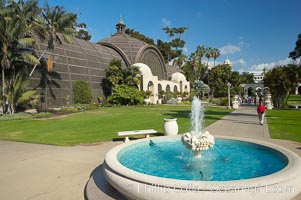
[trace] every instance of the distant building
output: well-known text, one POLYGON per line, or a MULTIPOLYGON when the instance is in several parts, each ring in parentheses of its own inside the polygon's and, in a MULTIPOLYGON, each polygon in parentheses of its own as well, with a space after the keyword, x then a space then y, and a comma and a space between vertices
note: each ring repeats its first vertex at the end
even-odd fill
MULTIPOLYGON (((56 46, 54 52, 54 71, 47 77, 52 80, 51 83, 43 87, 36 87, 40 84, 41 78, 41 68, 36 70, 31 80, 31 87, 36 88, 40 91, 41 101, 51 107, 73 105, 73 85, 75 81, 82 80, 88 82, 91 88, 93 96, 93 101, 97 102, 97 97, 104 95, 102 86, 102 82, 105 77, 105 71, 112 59, 116 59, 121 60, 123 67, 128 67, 134 65, 139 67, 142 73, 141 82, 138 89, 145 90, 149 90, 153 93, 150 98, 150 102, 156 104, 158 99, 159 90, 175 92, 190 92, 190 84, 180 69, 166 65, 163 56, 156 46, 150 45, 129 35, 125 34, 126 25, 121 18, 116 25, 117 32, 110 37, 103 39, 96 43, 89 42, 72 37, 72 44, 65 43, 61 35, 59 37, 63 43, 56 46)), ((41 56, 47 47, 46 41, 37 41, 35 49, 41 56)), ((44 57, 48 57, 46 52, 44 57)))
POLYGON ((231 68, 232 71, 232 64, 228 57, 224 60, 223 64, 225 65, 229 65, 231 68))
POLYGON ((253 73, 254 78, 254 82, 257 83, 263 83, 264 75, 263 71, 262 73, 258 72, 254 72, 256 73, 253 73))

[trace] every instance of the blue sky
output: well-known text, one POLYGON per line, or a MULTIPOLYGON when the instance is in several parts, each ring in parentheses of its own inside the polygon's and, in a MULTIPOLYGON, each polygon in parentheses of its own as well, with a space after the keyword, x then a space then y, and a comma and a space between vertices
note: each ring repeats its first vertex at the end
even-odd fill
POLYGON ((169 39, 162 29, 166 24, 170 27, 188 27, 189 29, 184 33, 183 38, 186 42, 184 53, 188 56, 199 45, 214 47, 221 49, 221 56, 216 60, 220 63, 228 57, 233 64, 233 71, 258 71, 264 68, 269 69, 277 64, 281 64, 293 63, 287 58, 290 51, 294 49, 298 34, 301 33, 301 0, 71 0, 48 0, 50 7, 57 5, 63 6, 69 12, 77 13, 79 16, 79 22, 83 22, 87 24, 87 29, 92 35, 92 42, 96 42, 115 33, 115 25, 118 21, 121 14, 126 26, 156 40, 160 39, 167 42, 169 39))

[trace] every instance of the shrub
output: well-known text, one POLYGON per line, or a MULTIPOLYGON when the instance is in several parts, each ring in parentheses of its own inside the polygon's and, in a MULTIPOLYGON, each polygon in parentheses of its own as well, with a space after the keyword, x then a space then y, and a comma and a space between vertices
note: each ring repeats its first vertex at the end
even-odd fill
POLYGON ((163 104, 167 104, 170 99, 176 98, 176 95, 174 93, 170 92, 166 92, 163 98, 162 102, 163 104))
POLYGON ((74 99, 75 103, 84 104, 90 104, 92 100, 92 92, 88 83, 84 81, 76 81, 73 85, 74 99))
POLYGON ((53 113, 49 112, 39 112, 41 113, 37 113, 33 114, 33 117, 36 118, 49 118, 53 116, 53 113))
POLYGON ((27 119, 31 118, 31 115, 30 114, 22 113, 18 113, 14 114, 4 114, 0 116, 0 121, 4 121, 15 120, 20 120, 27 119))
POLYGON ((78 103, 74 105, 74 109, 75 108, 79 111, 83 111, 87 110, 87 105, 78 103))
POLYGON ((111 104, 118 105, 136 105, 143 104, 143 101, 144 99, 140 92, 137 88, 128 86, 123 84, 121 85, 116 85, 116 86, 113 91, 113 94, 108 98, 108 102, 111 104))

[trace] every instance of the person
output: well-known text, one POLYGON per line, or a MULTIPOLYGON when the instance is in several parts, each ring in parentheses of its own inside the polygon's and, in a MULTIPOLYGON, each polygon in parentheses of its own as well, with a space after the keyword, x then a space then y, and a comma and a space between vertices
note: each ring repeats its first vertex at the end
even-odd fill
POLYGON ((265 110, 265 106, 264 106, 262 101, 260 101, 258 107, 257 108, 257 112, 259 119, 260 124, 263 125, 264 121, 265 110))

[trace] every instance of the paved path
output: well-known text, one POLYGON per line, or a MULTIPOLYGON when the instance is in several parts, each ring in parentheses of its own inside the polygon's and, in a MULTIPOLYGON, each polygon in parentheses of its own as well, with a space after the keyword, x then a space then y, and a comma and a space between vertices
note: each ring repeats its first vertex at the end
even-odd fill
MULTIPOLYGON (((25 200, 42 200, 62 199, 71 200, 84 199, 84 194, 85 186, 91 175, 95 176, 95 180, 98 180, 97 185, 102 191, 99 199, 107 200, 110 199, 119 199, 118 195, 110 188, 106 184, 100 171, 104 156, 107 151, 122 142, 109 142, 90 145, 70 147, 63 147, 15 142, 0 141, 0 199, 25 200)), ((301 143, 282 140, 276 140, 270 139, 266 122, 263 126, 259 125, 255 106, 245 106, 235 111, 205 129, 214 135, 223 135, 245 137, 268 141, 280 145, 287 147, 301 156, 301 143)), ((301 199, 300 195, 299 197, 295 199, 301 199)))

